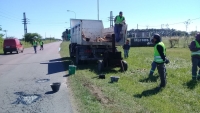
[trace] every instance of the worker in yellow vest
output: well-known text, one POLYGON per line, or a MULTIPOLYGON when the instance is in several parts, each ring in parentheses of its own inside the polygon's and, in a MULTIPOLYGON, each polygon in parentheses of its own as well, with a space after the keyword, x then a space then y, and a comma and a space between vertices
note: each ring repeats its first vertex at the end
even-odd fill
POLYGON ((115 23, 114 29, 115 37, 116 42, 119 42, 120 41, 122 37, 120 37, 120 33, 122 29, 123 24, 125 24, 125 19, 123 15, 122 17, 123 13, 121 12, 119 12, 119 15, 115 17, 114 21, 115 23))
POLYGON ((163 42, 161 42, 161 38, 159 34, 155 34, 153 37, 153 40, 155 44, 154 49, 154 61, 156 64, 157 68, 160 78, 161 83, 160 83, 159 87, 161 88, 166 86, 167 83, 166 78, 166 70, 165 63, 168 64, 169 62, 169 61, 166 57, 166 48, 163 42))
POLYGON ((44 44, 42 40, 40 40, 40 50, 43 50, 43 44, 44 44))
POLYGON ((194 41, 191 42, 190 47, 191 54, 192 60, 192 80, 196 80, 195 81, 197 80, 195 79, 200 80, 200 69, 199 72, 198 70, 198 66, 200 68, 200 33, 197 33, 197 34, 194 41), (198 74, 197 75, 197 70, 198 72, 198 74))
POLYGON ((33 40, 33 45, 35 53, 37 53, 37 42, 34 38, 33 40))

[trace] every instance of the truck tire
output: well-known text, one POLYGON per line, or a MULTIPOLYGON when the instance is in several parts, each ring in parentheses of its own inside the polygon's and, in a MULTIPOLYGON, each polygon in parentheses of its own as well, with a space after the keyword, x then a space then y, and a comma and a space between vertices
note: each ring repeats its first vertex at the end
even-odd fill
POLYGON ((99 60, 101 61, 98 61, 98 72, 99 72, 103 71, 104 66, 103 65, 103 61, 99 60))
POLYGON ((128 66, 127 62, 123 60, 122 63, 121 70, 123 71, 127 71, 128 67, 128 66))

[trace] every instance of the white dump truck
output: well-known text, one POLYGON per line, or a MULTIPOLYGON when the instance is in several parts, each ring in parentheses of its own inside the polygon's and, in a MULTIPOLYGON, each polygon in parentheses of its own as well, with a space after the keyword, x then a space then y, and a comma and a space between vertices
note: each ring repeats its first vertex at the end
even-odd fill
POLYGON ((120 60, 119 63, 121 64, 115 64, 121 66, 122 63, 123 70, 127 70, 128 67, 126 62, 122 60, 121 54, 122 53, 117 51, 116 46, 121 46, 125 43, 127 36, 127 26, 125 23, 120 34, 121 39, 120 42, 115 43, 114 36, 114 27, 110 28, 104 28, 103 23, 101 20, 95 20, 77 19, 71 19, 70 22, 70 36, 71 34, 69 49, 69 53, 71 58, 75 57, 76 59, 76 64, 78 64, 82 61, 97 60, 99 61, 99 71, 100 71, 109 64, 106 60, 113 59, 120 60))

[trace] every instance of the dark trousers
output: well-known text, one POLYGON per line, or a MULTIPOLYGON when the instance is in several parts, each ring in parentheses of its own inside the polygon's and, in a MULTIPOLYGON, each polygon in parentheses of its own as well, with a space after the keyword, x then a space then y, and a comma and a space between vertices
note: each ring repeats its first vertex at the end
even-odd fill
POLYGON ((43 45, 40 45, 40 50, 43 50, 43 45))
POLYGON ((161 81, 160 87, 165 87, 167 82, 166 79, 166 68, 164 63, 158 64, 157 62, 157 67, 160 78, 160 82, 161 81))
POLYGON ((129 50, 125 50, 124 48, 124 58, 128 58, 128 56, 129 50))
POLYGON ((153 61, 151 65, 151 69, 149 75, 153 75, 153 74, 155 70, 157 65, 156 66, 156 62, 153 61))
POLYGON ((192 78, 196 78, 196 77, 200 78, 200 69, 199 72, 198 70, 198 66, 200 68, 200 59, 198 58, 196 58, 192 57, 192 78), (198 72, 198 74, 197 75, 197 70, 198 72))
POLYGON ((36 50, 37 46, 33 46, 34 48, 35 53, 37 53, 37 48, 36 50))
POLYGON ((115 37, 116 42, 119 42, 121 40, 120 35, 121 29, 122 31, 122 26, 118 25, 115 25, 114 29, 115 37))

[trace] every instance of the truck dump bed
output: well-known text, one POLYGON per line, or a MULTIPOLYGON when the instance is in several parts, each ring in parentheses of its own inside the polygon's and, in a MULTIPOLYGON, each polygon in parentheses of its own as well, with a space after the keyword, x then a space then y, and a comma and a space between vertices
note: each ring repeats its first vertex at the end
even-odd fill
MULTIPOLYGON (((114 27, 110 28, 104 28, 103 24, 101 20, 93 20, 75 19, 71 19, 70 21, 70 25, 71 31, 70 29, 71 39, 71 43, 76 43, 80 45, 112 45, 112 34, 114 34, 114 27)), ((121 41, 115 44, 117 45, 123 45, 127 37, 127 24, 123 25, 122 31, 120 37, 123 39, 119 40, 121 41)))

